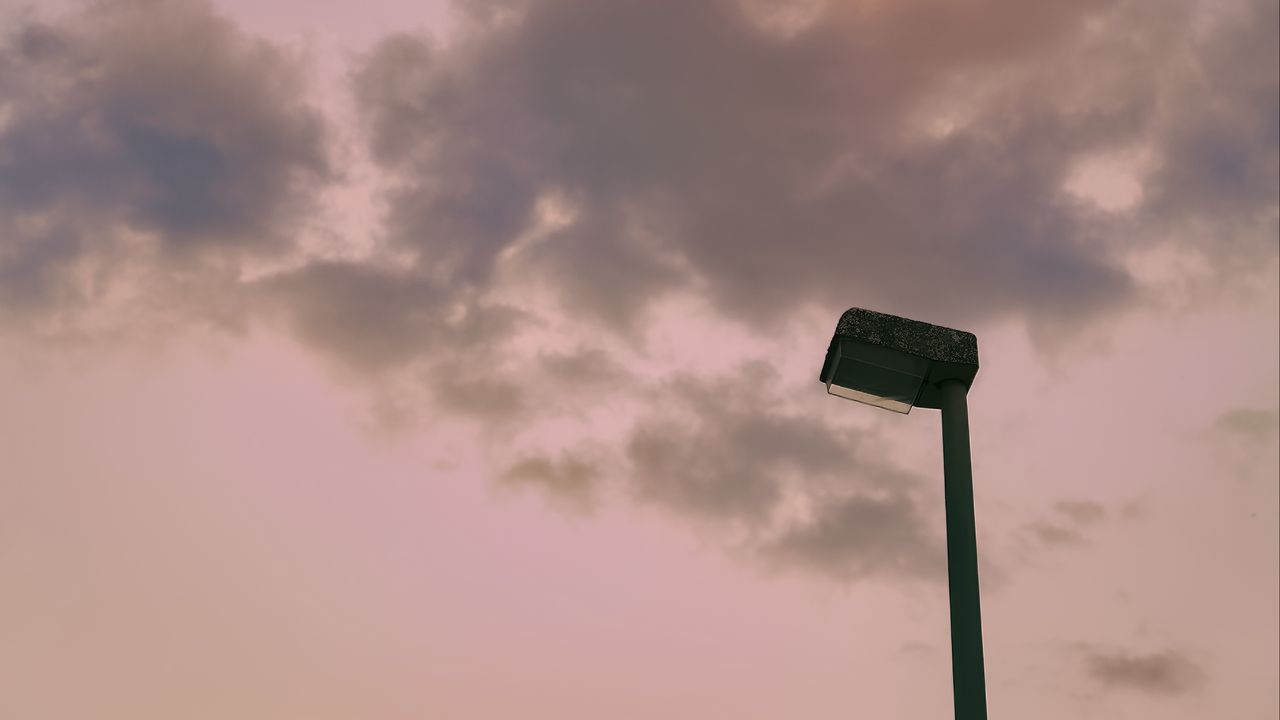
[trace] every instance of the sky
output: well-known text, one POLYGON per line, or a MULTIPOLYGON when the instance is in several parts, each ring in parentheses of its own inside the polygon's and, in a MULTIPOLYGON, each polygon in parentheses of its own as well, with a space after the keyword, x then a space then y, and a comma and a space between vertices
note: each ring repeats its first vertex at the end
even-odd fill
POLYGON ((868 308, 975 332, 982 365, 969 394, 989 707, 992 718, 1280 718, 1280 7, 1272 0, 895 0, 524 0, 312 2, 285 0, 0 0, 0 716, 18 718, 492 719, 947 718, 951 701, 939 415, 925 408, 903 416, 831 397, 816 380, 835 322, 847 307, 868 308))

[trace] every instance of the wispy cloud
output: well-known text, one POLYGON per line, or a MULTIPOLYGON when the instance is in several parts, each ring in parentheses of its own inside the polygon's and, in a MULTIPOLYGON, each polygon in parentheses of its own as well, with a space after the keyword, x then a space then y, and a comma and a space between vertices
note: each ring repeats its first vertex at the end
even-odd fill
POLYGON ((1255 408, 1236 408, 1223 413, 1214 421, 1213 430, 1223 435, 1238 437, 1254 443, 1274 443, 1280 433, 1280 414, 1274 411, 1255 408))
POLYGON ((1082 543, 1086 540, 1085 532, 1108 520, 1109 513, 1105 506, 1097 502, 1084 500, 1062 500, 1053 504, 1053 513, 1029 524, 1026 529, 1038 540, 1047 545, 1070 545, 1082 543))
POLYGON ((530 486, 540 487, 554 498, 563 499, 580 508, 589 508, 595 499, 595 486, 601 470, 590 460, 567 452, 555 459, 543 456, 526 457, 511 465, 501 476, 502 481, 515 487, 530 486))
POLYGON ((1106 689, 1131 690, 1162 696, 1177 696, 1191 691, 1207 680, 1207 674, 1199 665, 1184 655, 1174 650, 1147 653, 1095 650, 1087 653, 1084 658, 1085 667, 1091 679, 1106 689))

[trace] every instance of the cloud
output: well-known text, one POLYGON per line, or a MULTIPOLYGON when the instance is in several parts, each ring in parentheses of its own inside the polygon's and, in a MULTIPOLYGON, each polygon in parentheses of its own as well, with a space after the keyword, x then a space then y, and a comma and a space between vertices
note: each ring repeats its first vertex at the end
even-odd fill
POLYGON ((1109 517, 1106 507, 1094 501, 1076 500, 1063 500, 1053 503, 1053 514, 1049 517, 1031 523, 1026 527, 1038 540, 1047 545, 1074 545, 1085 541, 1085 531, 1101 524, 1109 517))
POLYGON ((1209 427, 1204 436, 1209 442, 1220 469, 1233 475, 1242 482, 1263 482, 1275 484, 1276 478, 1276 447, 1280 440, 1280 415, 1276 411, 1252 407, 1242 407, 1228 410, 1220 414, 1209 427))
POLYGON ((182 308, 234 286, 249 263, 280 257, 293 249, 304 212, 315 205, 315 191, 330 177, 325 120, 305 101, 302 66, 279 48, 248 36, 196 0, 108 0, 50 20, 23 18, 4 30, 0 44, 0 97, 4 97, 0 139, 0 291, 9 320, 30 324, 89 312, 114 302, 124 323, 136 319, 138 306, 160 311, 167 300, 182 308))
POLYGON ((564 499, 581 508, 589 507, 594 500, 595 486, 600 474, 599 468, 589 460, 566 452, 557 459, 542 456, 526 457, 510 466, 500 478, 504 483, 514 486, 535 486, 546 490, 551 497, 564 499))
MULTIPOLYGON (((565 316, 633 337, 652 302, 675 290, 698 292, 730 318, 768 331, 811 304, 843 308, 852 296, 949 323, 1021 316, 1043 337, 1121 306, 1140 292, 1125 263, 1128 252, 1163 238, 1203 250, 1209 258, 1274 256, 1277 100, 1272 3, 1237 3, 1205 20, 1192 3, 1149 5, 1118 0, 1031 6, 1014 2, 812 3, 786 16, 735 0, 666 7, 638 0, 530 0, 468 4, 448 42, 398 34, 376 45, 351 75, 371 156, 390 180, 385 226, 368 267, 337 270, 329 259, 270 285, 297 289, 296 297, 267 292, 269 306, 288 303, 291 327, 345 364, 374 372, 448 345, 399 339, 404 324, 377 300, 351 291, 355 275, 382 278, 415 303, 409 325, 439 327, 461 312, 494 315, 516 277, 551 291, 565 316), (1119 220, 1082 203, 1065 186, 1080 162, 1130 147, 1143 147, 1142 200, 1119 220), (327 311, 364 325, 348 337, 318 329, 327 311), (557 197, 563 212, 550 224, 543 209, 557 197)), ((330 173, 324 120, 307 104, 300 64, 279 49, 244 34, 196 0, 110 0, 49 22, 23 21, 9 30, 0 67, 6 121, 0 135, 0 207, 7 209, 0 287, 12 308, 89 307, 118 285, 149 298, 183 285, 198 289, 191 306, 234 292, 250 262, 296 249, 296 227, 330 173)))
POLYGON ((1058 545, 1077 544, 1083 541, 1083 537, 1078 529, 1048 522, 1042 521, 1030 524, 1028 528, 1039 540, 1048 545, 1058 545))
POLYGON ((767 399, 777 394, 769 388, 778 380, 775 370, 762 363, 751 363, 726 378, 700 379, 688 376, 676 377, 659 390, 652 407, 660 408, 640 420, 633 429, 625 450, 635 469, 633 488, 639 498, 698 516, 765 520, 782 500, 788 477, 795 476, 815 485, 853 467, 853 447, 857 441, 852 435, 839 433, 815 418, 783 412, 767 399))
POLYGON ((1280 416, 1274 411, 1251 408, 1236 408, 1223 413, 1214 421, 1213 430, 1222 435, 1239 437, 1251 442, 1258 443, 1275 442, 1280 428, 1280 416))
POLYGON ((509 330, 517 314, 513 309, 460 306, 442 286, 414 270, 355 261, 314 260, 298 268, 273 275, 253 283, 253 290, 262 300, 264 310, 281 317, 294 334, 352 372, 375 377, 411 365, 424 357, 449 356, 482 345, 509 330))
POLYGON ((924 0, 896 3, 813 3, 785 17, 753 3, 724 0, 668 7, 638 0, 532 0, 461 5, 459 31, 446 42, 399 34, 377 45, 352 76, 371 155, 392 180, 385 230, 388 252, 400 253, 456 300, 473 302, 519 278, 549 291, 573 320, 634 337, 652 303, 676 291, 698 292, 730 319, 768 331, 811 304, 845 307, 851 297, 956 324, 1016 316, 1043 341, 1138 300, 1144 290, 1130 273, 1133 256, 1165 244, 1204 253, 1211 268, 1240 270, 1219 240, 1228 235, 1253 248, 1252 259, 1272 254, 1276 189, 1273 132, 1277 92, 1266 3, 1243 3, 1209 20, 1191 1, 1159 5, 1114 0, 1034 6, 997 0, 961 5, 924 0), (1122 212, 1104 212, 1082 200, 1069 187, 1082 165, 1137 148, 1145 161, 1134 173, 1140 199, 1122 212), (565 211, 550 227, 540 210, 557 198, 565 211), (1173 217, 1198 219, 1181 230, 1173 217))
POLYGON ((908 493, 899 491, 882 494, 854 493, 832 502, 824 502, 809 521, 789 529, 766 547, 766 553, 774 559, 786 563, 794 563, 833 577, 849 580, 876 575, 927 579, 940 581, 946 577, 946 550, 931 522, 934 518, 922 512, 916 500, 908 493))
POLYGON ((1055 503, 1054 508, 1057 512, 1065 516, 1078 525, 1090 525, 1095 524, 1105 519, 1107 515, 1106 508, 1097 502, 1077 500, 1063 500, 1055 503))
MULTIPOLYGON (((400 33, 377 44, 351 77, 369 154, 391 185, 376 260, 394 258, 395 272, 352 295, 349 313, 317 330, 309 303, 344 303, 342 278, 317 275, 309 291, 283 303, 305 340, 377 378, 413 367, 442 411, 507 428, 561 423, 566 408, 546 387, 563 381, 567 368, 548 358, 578 344, 626 344, 642 361, 657 307, 673 298, 695 295, 721 324, 736 324, 761 343, 781 335, 807 308, 869 304, 960 326, 1010 318, 1024 321, 1042 341, 1139 302, 1145 289, 1130 271, 1131 254, 1170 241, 1144 229, 1162 192, 1144 185, 1177 162, 1178 106, 1193 114, 1198 99, 1182 90, 1189 75, 1175 60, 1198 53, 1241 29, 1220 21, 1193 38, 1190 3, 1161 6, 1112 0, 1065 4, 978 2, 815 3, 811 15, 781 18, 734 0, 667 5, 643 0, 516 0, 459 4, 459 30, 446 40, 400 33), (1068 185, 1082 163, 1138 146, 1151 162, 1138 201, 1108 212, 1074 194, 1068 185), (516 328, 569 328, 550 349, 520 331, 488 335, 471 344, 449 341, 445 321, 508 306, 526 313, 516 328), (365 302, 388 288, 413 298, 410 327, 386 317, 401 301, 365 302)), ((771 405, 742 374, 709 378, 669 365, 641 377, 629 366, 592 389, 599 406, 618 401, 611 384, 642 400, 628 429, 612 440, 627 477, 608 479, 639 501, 699 522, 748 530, 750 547, 762 556, 846 578, 882 573, 922 576, 936 571, 940 544, 910 475, 867 452, 856 436, 807 413, 771 405)), ((1071 542, 1092 522, 1082 506, 1060 509, 1035 532, 1046 542, 1071 542)), ((1246 202, 1264 213, 1268 178, 1254 175, 1246 202)))
MULTIPOLYGON (((326 257, 301 239, 332 172, 333 136, 306 96, 305 67, 283 50, 243 33, 197 0, 107 0, 49 21, 22 20, 8 30, 0 54, 0 320, 49 332, 200 322, 280 328, 382 395, 386 416, 472 420, 510 436, 589 416, 584 403, 626 405, 612 450, 624 471, 610 481, 573 468, 556 443, 517 442, 494 454, 506 480, 573 494, 579 486, 613 482, 637 499, 699 522, 753 528, 749 543, 760 555, 846 578, 882 573, 920 577, 936 572, 940 545, 914 479, 852 433, 762 390, 777 379, 761 364, 714 378, 655 360, 648 343, 662 302, 693 297, 760 346, 778 342, 810 308, 866 304, 962 327, 1004 319, 1023 320, 1041 340, 1113 315, 1150 291, 1133 273, 1133 255, 1159 247, 1202 253, 1216 279, 1275 257, 1277 92, 1273 3, 1245 1, 1207 16, 1192 2, 815 2, 789 15, 737 0, 661 4, 646 0, 496 0, 459 4, 459 30, 444 41, 399 33, 377 44, 351 70, 366 151, 385 181, 384 215, 359 254, 326 257), (1082 163, 1135 154, 1135 200, 1107 210, 1071 188, 1082 163)), ((1066 504, 1034 531, 1046 542, 1068 542, 1101 517, 1087 504, 1066 504)))
POLYGON ((990 9, 926 2, 870 7, 832 2, 811 24, 785 39, 763 28, 731 0, 667 7, 634 0, 507 3, 507 22, 474 21, 447 46, 405 35, 381 43, 355 78, 376 158, 400 180, 389 217, 388 235, 426 264, 466 284, 484 283, 528 227, 540 196, 553 191, 573 199, 574 219, 523 254, 523 268, 550 279, 576 311, 624 329, 652 300, 675 287, 700 286, 726 315, 751 322, 777 321, 808 301, 843 305, 851 290, 925 313, 969 317, 1005 313, 1015 305, 1038 317, 1068 316, 1110 305, 1129 294, 1129 282, 1059 190, 1063 173, 1078 152, 1134 130, 1126 115, 1099 108, 1058 108, 1029 92, 1017 105, 976 108, 973 120, 939 138, 922 129, 933 103, 959 78, 1022 67, 1071 39, 1084 20, 1107 3, 1027 9, 1023 4, 981 3, 990 9))
POLYGON ((1280 22, 1280 8, 1272 1, 1225 3, 1213 16, 1217 23, 1215 31, 1198 40, 1189 31, 1180 46, 1179 69, 1162 77, 1167 107, 1152 120, 1152 139, 1160 151, 1157 167, 1145 181, 1146 198, 1141 211, 1141 223, 1149 230, 1164 233, 1199 252, 1209 264, 1226 272, 1244 272, 1277 256, 1277 189, 1280 185, 1280 71, 1272 60, 1280 54, 1280 39, 1274 29, 1280 22))
POLYGON ((626 381, 626 372, 615 363, 606 352, 597 348, 579 348, 572 351, 556 351, 545 353, 539 359, 542 370, 555 381, 569 385, 585 385, 598 387, 626 381))
POLYGON ((1184 694, 1198 687, 1207 679, 1207 675, 1201 667, 1185 656, 1173 650, 1141 654, 1095 650, 1087 653, 1084 658, 1085 667, 1091 679, 1108 689, 1132 690, 1154 695, 1173 696, 1184 694))
POLYGON ((731 375, 713 379, 677 378, 664 388, 655 405, 664 409, 642 418, 633 428, 625 450, 632 464, 631 491, 639 500, 675 511, 694 520, 730 526, 745 534, 748 551, 768 564, 797 567, 842 580, 881 576, 939 579, 945 576, 945 550, 936 524, 942 521, 919 496, 920 480, 876 454, 860 434, 832 426, 820 418, 785 410, 776 373, 767 365, 752 362, 731 375))

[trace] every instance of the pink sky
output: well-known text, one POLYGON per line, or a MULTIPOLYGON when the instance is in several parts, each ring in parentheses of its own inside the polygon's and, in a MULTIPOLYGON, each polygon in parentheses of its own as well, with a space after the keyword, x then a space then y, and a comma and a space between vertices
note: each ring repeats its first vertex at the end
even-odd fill
POLYGON ((3 0, 0 70, 0 718, 526 719, 948 717, 951 711, 946 585, 935 564, 943 535, 938 414, 921 408, 904 417, 827 396, 815 379, 836 318, 855 304, 976 332, 983 366, 969 395, 991 718, 1272 718, 1280 716, 1279 267, 1277 260, 1277 34, 1274 2, 1104 1, 1048 6, 998 0, 816 3, 521 0, 466 3, 273 3, 128 0, 29 7, 3 0))

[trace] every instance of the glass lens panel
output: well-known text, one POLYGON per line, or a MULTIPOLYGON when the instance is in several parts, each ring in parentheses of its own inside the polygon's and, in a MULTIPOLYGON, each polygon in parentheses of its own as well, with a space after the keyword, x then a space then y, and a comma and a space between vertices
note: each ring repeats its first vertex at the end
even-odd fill
POLYGON ((912 367, 905 373, 879 364, 841 354, 836 359, 827 390, 831 394, 907 414, 918 396, 928 364, 918 370, 912 367))
POLYGON ((834 385, 828 385, 828 393, 834 395, 904 414, 909 414, 912 405, 898 400, 878 397, 847 388, 834 385))

